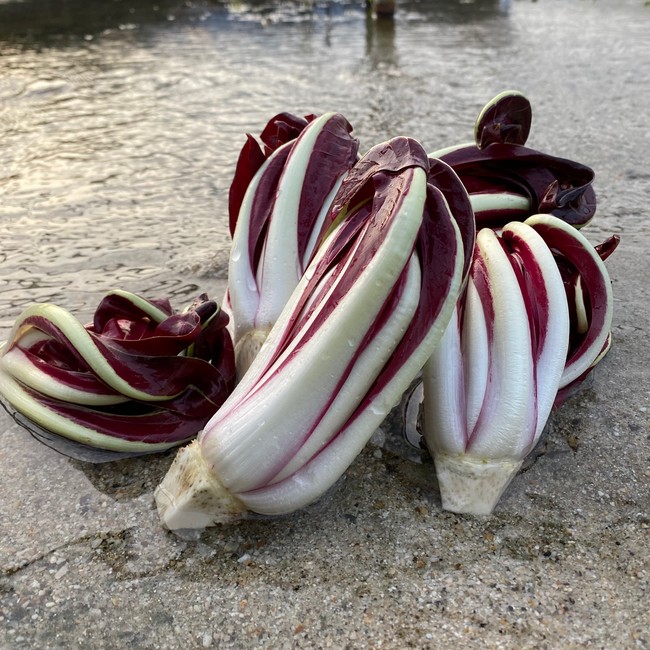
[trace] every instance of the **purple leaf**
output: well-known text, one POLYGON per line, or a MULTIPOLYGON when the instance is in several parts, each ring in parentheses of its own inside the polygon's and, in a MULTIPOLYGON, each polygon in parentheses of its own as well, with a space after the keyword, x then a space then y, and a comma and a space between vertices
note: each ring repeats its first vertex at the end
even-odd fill
POLYGON ((530 103, 526 97, 517 91, 506 91, 498 95, 485 106, 479 116, 475 125, 475 138, 478 149, 483 149, 493 143, 524 145, 529 135, 532 119, 532 111, 530 103))

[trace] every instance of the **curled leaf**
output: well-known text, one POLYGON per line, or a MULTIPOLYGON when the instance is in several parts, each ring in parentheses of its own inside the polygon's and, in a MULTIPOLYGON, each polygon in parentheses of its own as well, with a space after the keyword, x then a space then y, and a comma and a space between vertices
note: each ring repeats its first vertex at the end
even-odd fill
POLYGON ((92 323, 84 326, 67 310, 52 304, 40 304, 27 308, 18 318, 0 355, 0 394, 11 407, 45 430, 85 445, 113 451, 145 452, 166 449, 194 437, 226 398, 234 385, 234 361, 232 345, 226 326, 228 317, 203 294, 184 312, 174 313, 168 301, 150 301, 125 291, 113 291, 106 295, 95 312, 92 323))

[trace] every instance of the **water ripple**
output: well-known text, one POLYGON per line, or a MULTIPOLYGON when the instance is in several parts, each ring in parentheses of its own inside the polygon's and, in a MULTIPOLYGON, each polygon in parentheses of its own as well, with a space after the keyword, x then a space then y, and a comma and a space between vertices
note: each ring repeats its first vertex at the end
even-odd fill
POLYGON ((165 292, 183 301, 200 289, 222 295, 230 243, 227 225, 227 195, 234 165, 246 132, 258 133, 270 116, 284 110, 305 114, 339 109, 352 121, 363 150, 394 135, 411 135, 431 149, 471 138, 474 118, 484 102, 505 87, 519 88, 530 96, 535 110, 532 145, 587 162, 596 169, 601 206, 593 238, 615 231, 633 243, 647 236, 646 198, 648 194, 646 108, 650 99, 650 72, 636 63, 647 57, 647 39, 638 37, 644 25, 637 3, 625 2, 611 14, 594 3, 579 5, 553 0, 543 3, 404 1, 393 23, 367 18, 362 2, 157 2, 157 9, 145 2, 87 4, 70 0, 76 10, 64 19, 55 0, 0 3, 0 57, 4 66, 0 84, 0 179, 0 337, 22 308, 34 300, 52 300, 72 309, 90 310, 102 292, 117 286, 155 296, 165 292), (601 101, 605 83, 608 101, 601 101))

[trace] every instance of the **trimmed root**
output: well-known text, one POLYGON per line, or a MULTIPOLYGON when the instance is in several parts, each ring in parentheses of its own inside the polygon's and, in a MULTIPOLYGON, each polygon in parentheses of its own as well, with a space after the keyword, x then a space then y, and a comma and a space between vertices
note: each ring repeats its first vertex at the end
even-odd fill
POLYGON ((492 513, 502 495, 522 465, 522 461, 510 459, 486 460, 461 455, 453 456, 442 454, 434 454, 434 460, 441 496, 443 509, 453 512, 476 515, 488 515, 492 513))
POLYGON ((210 470, 203 459, 199 443, 195 440, 190 444, 180 449, 162 482, 156 489, 154 495, 159 515, 163 526, 171 530, 190 529, 202 529, 211 525, 229 523, 245 517, 246 507, 224 487, 210 470))

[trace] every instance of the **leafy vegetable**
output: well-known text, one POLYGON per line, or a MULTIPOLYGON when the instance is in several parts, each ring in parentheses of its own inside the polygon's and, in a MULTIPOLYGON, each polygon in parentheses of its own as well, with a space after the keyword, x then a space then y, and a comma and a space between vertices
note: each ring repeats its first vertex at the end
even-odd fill
MULTIPOLYGON (((505 225, 500 236, 486 227, 478 233, 468 286, 442 339, 424 368, 424 438, 434 457, 444 509, 488 515, 542 433, 560 390, 581 378, 597 362, 609 336, 612 316, 612 296, 608 274, 599 254, 580 232, 552 215, 535 215, 524 221, 505 225), (577 302, 585 306, 579 318, 577 302)), ((604 247, 609 250, 613 244, 608 240, 604 247)))
POLYGON ((16 321, 0 356, 0 395, 17 411, 44 429, 82 444, 107 450, 136 452, 161 451, 193 438, 224 401, 234 385, 234 359, 231 340, 226 328, 228 316, 203 293, 183 313, 174 313, 168 300, 148 300, 125 291, 112 291, 105 296, 95 312, 93 322, 85 327, 65 309, 52 304, 37 304, 26 309, 16 321))
POLYGON ((162 522, 169 528, 197 528, 234 519, 246 511, 275 515, 290 512, 315 501, 339 478, 424 364, 441 335, 455 305, 463 280, 464 248, 473 249, 474 227, 470 203, 460 181, 449 167, 436 160, 432 167, 419 143, 407 138, 396 138, 372 149, 349 173, 338 192, 324 228, 332 232, 320 246, 252 364, 222 408, 212 418, 196 442, 181 450, 155 495, 162 522))
POLYGON ((532 121, 531 105, 521 93, 506 90, 487 103, 475 122, 475 142, 441 149, 428 156, 417 141, 401 136, 374 147, 360 159, 350 123, 339 113, 300 117, 284 112, 271 118, 257 140, 248 134, 239 156, 229 195, 229 227, 233 239, 223 311, 203 294, 180 314, 165 300, 147 300, 125 291, 112 291, 100 303, 90 324, 83 327, 69 312, 52 304, 30 306, 16 321, 8 342, 0 351, 0 394, 10 408, 47 433, 93 448, 130 453, 158 451, 199 437, 180 451, 154 496, 163 524, 171 529, 204 527, 257 513, 279 516, 314 502, 337 481, 406 390, 408 418, 418 420, 412 404, 424 400, 424 438, 434 458, 445 509, 480 514, 490 513, 540 436, 553 409, 559 407, 605 355, 611 344, 612 292, 604 261, 619 244, 614 236, 594 248, 579 231, 596 213, 591 168, 526 147, 532 121))
POLYGON ((475 124, 475 143, 458 145, 439 150, 429 154, 448 163, 457 173, 470 194, 478 228, 489 227, 498 228, 513 220, 522 220, 536 213, 551 214, 578 228, 587 224, 595 214, 596 200, 592 184, 594 173, 589 167, 570 160, 549 155, 524 146, 530 131, 532 112, 529 101, 517 91, 504 91, 491 100, 481 112, 475 124))
POLYGON ((262 133, 265 152, 250 135, 241 152, 230 194, 230 218, 233 241, 229 267, 229 283, 225 304, 232 316, 232 324, 239 375, 243 375, 299 281, 320 241, 322 225, 344 176, 357 160, 358 142, 350 135, 352 128, 342 114, 328 113, 316 118, 309 116, 309 121, 285 113, 273 118, 262 133))

